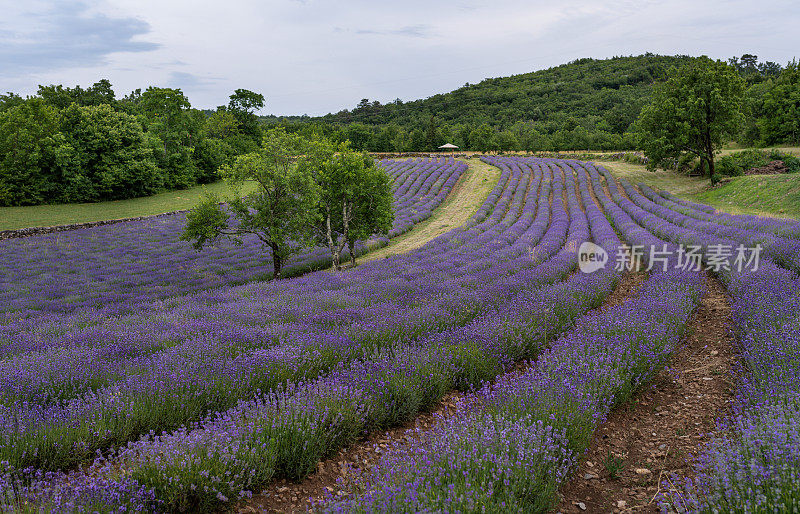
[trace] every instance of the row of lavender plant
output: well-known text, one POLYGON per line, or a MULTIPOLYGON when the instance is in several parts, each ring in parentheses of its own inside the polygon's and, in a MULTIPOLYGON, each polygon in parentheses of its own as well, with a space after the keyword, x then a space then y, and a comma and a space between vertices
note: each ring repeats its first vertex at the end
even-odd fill
MULTIPOLYGON (((559 488, 596 427, 614 405, 622 403, 666 363, 702 293, 702 280, 696 272, 670 271, 656 274, 638 290, 635 297, 624 304, 580 318, 575 329, 557 342, 523 374, 511 374, 469 398, 462 413, 439 424, 431 433, 414 435, 410 447, 399 443, 376 468, 359 478, 354 487, 354 497, 320 506, 323 511, 336 512, 545 512, 554 506, 559 488)), ((631 224, 619 224, 622 233, 642 240, 641 232, 631 224)), ((585 174, 577 169, 583 197, 590 197, 585 174)), ((606 240, 613 241, 614 235, 608 226, 606 240)), ((616 253, 617 245, 607 245, 606 251, 616 253)), ((602 200, 605 193, 596 191, 602 200)))
POLYGON ((640 288, 633 300, 581 320, 574 331, 558 341, 527 372, 507 376, 468 399, 469 405, 461 414, 442 422, 430 433, 413 436, 410 446, 399 445, 355 485, 356 495, 342 502, 333 501, 322 510, 329 512, 547 512, 556 505, 558 488, 567 478, 577 459, 589 443, 592 433, 613 407, 624 402, 668 362, 700 294, 701 282, 696 273, 671 271, 658 274, 640 288))
MULTIPOLYGON (((743 365, 736 372, 738 391, 731 417, 721 423, 717 435, 705 449, 697 463, 698 473, 696 480, 686 482, 680 490, 674 490, 663 498, 664 508, 679 508, 694 512, 787 512, 800 506, 798 483, 800 478, 800 393, 797 378, 800 374, 800 327, 797 316, 800 311, 800 278, 791 270, 782 268, 768 258, 762 258, 756 270, 752 267, 739 268, 731 259, 716 268, 732 299, 733 321, 743 365)), ((642 222, 672 233, 693 244, 708 240, 702 224, 683 221, 683 231, 666 221, 642 216, 642 222)), ((706 243, 713 245, 731 245, 735 240, 716 239, 706 243)), ((754 230, 743 237, 759 237, 758 231, 754 230)), ((644 204, 634 189, 630 191, 634 198, 644 204)), ((664 212, 665 218, 674 218, 673 214, 664 212)), ((628 203, 628 210, 639 208, 628 203)), ((711 252, 706 251, 704 257, 708 260, 711 252)))
MULTIPOLYGON (((465 386, 474 385, 477 378, 498 373, 508 361, 531 352, 538 345, 532 345, 531 340, 546 336, 568 321, 570 309, 562 307, 560 314, 554 316, 552 310, 540 307, 551 305, 566 292, 563 288, 544 288, 534 293, 526 292, 536 299, 534 312, 541 312, 540 317, 528 320, 530 309, 521 309, 520 305, 530 305, 532 298, 527 298, 518 292, 515 301, 499 311, 486 315, 461 329, 451 330, 429 337, 427 343, 383 354, 367 366, 373 373, 365 375, 363 361, 356 361, 355 370, 334 373, 336 385, 358 379, 363 386, 364 376, 370 376, 369 387, 374 402, 365 402, 362 395, 353 395, 351 389, 347 390, 358 405, 374 405, 373 422, 365 412, 360 426, 374 424, 383 425, 401 420, 415 412, 421 400, 424 404, 436 398, 427 387, 420 398, 419 381, 433 381, 438 395, 451 384, 465 386), (408 355, 417 355, 417 359, 423 354, 429 356, 415 372, 408 360, 408 355), (393 378, 389 379, 385 376, 387 356, 395 360, 393 378), (526 336, 524 329, 538 324, 546 326, 526 336), (485 341, 490 345, 483 349, 474 345, 475 337, 485 341), (407 400, 416 396, 416 404, 407 400), (375 417, 374 411, 380 411, 382 415, 375 417), (376 386, 382 393, 375 393, 376 386)), ((133 445, 123 452, 122 460, 140 462, 138 467, 127 461, 123 467, 131 470, 143 482, 156 486, 162 498, 178 498, 194 507, 217 503, 233 488, 243 486, 241 480, 245 475, 250 480, 254 471, 248 467, 253 461, 241 460, 244 454, 252 456, 255 451, 259 460, 268 460, 269 445, 254 444, 251 431, 240 425, 243 417, 250 423, 259 416, 252 413, 264 411, 257 399, 257 405, 247 404, 207 421, 204 429, 178 433, 133 445), (196 477, 200 469, 216 469, 220 466, 208 466, 208 456, 206 450, 218 440, 222 440, 226 446, 237 448, 236 456, 226 453, 227 465, 222 467, 231 481, 220 483, 213 480, 221 477, 213 474, 211 482, 196 477), (204 484, 198 492, 198 487, 189 488, 198 481, 204 484), (239 471, 230 477, 231 466, 239 471), (197 441, 201 441, 202 452, 198 452, 197 441), (175 480, 175 475, 190 481, 175 480), (239 421, 230 428, 231 419, 239 421), (173 451, 176 443, 180 451, 173 451), (242 433, 246 443, 242 445, 242 433)), ((575 243, 588 237, 585 220, 575 197, 573 182, 567 194, 571 217, 568 248, 547 264, 557 271, 539 270, 540 280, 524 280, 529 287, 543 283, 542 276, 561 276, 575 265, 575 243)), ((313 466, 319 456, 319 450, 329 445, 329 438, 337 432, 324 427, 325 423, 321 421, 315 427, 319 434, 304 434, 308 440, 322 442, 309 447, 310 459, 297 458, 305 451, 292 447, 293 440, 285 441, 284 426, 278 433, 283 434, 279 448, 287 446, 290 457, 279 457, 276 465, 278 472, 292 476, 298 473, 298 466, 313 466), (293 471, 286 471, 287 462, 291 464, 293 471)), ((585 310, 590 305, 596 305, 598 298, 610 287, 591 287, 585 292, 587 284, 567 296, 574 296, 572 310, 576 303, 585 310)), ((565 214, 556 207, 556 223, 551 224, 543 239, 545 245, 550 239, 547 234, 563 233, 560 237, 563 242, 564 223, 558 221, 565 214)), ((272 396, 265 411, 271 416, 275 416, 275 402, 288 402, 285 396, 272 396)), ((325 382, 326 386, 315 390, 318 397, 320 391, 334 390, 330 382, 325 382)), ((181 506, 180 502, 167 501, 171 507, 181 506)), ((293 430, 297 428, 296 421, 293 417, 290 425, 293 430)), ((81 481, 73 478, 67 482, 74 484, 81 481)), ((111 469, 118 469, 118 459, 111 469)), ((293 390, 292 398, 299 397, 293 390)), ((599 283, 596 277, 593 286, 599 283)))
MULTIPOLYGON (((108 317, 103 310, 36 320, 35 324, 22 319, 4 326, 8 339, 1 377, 6 404, 26 401, 46 405, 51 398, 66 399, 107 384, 126 367, 151 368, 155 366, 150 360, 155 352, 162 356, 164 349, 182 356, 194 352, 196 343, 219 343, 221 352, 229 352, 230 343, 236 343, 239 352, 245 350, 244 344, 263 345, 272 341, 279 343, 292 332, 304 332, 308 335, 303 342, 311 343, 320 332, 339 322, 356 320, 321 314, 320 311, 341 311, 347 301, 357 307, 384 301, 386 292, 376 288, 365 291, 365 285, 357 280, 362 272, 357 271, 339 279, 328 274, 318 274, 306 280, 269 285, 254 293, 252 288, 221 290, 172 300, 167 306, 159 302, 149 306, 155 315, 108 317), (346 294, 341 301, 330 302, 319 294, 330 295, 332 291, 346 294), (347 281, 355 292, 350 296, 341 285, 347 281), (282 301, 277 305, 269 305, 273 296, 282 301), (162 314, 171 316, 168 323, 163 323, 162 314), (308 305, 316 305, 320 310, 309 310, 308 305), (243 330, 237 330, 236 324, 245 325, 243 330), (272 331, 262 328, 277 325, 272 331), (20 375, 24 369, 31 372, 20 375)), ((420 290, 412 297, 399 298, 407 310, 416 308, 420 295, 431 291, 420 290)), ((410 286, 421 287, 423 275, 406 273, 401 278, 415 281, 410 286)), ((366 313, 361 318, 374 315, 383 316, 397 305, 366 313)), ((540 218, 549 219, 549 208, 540 209, 540 218)), ((398 259, 389 259, 379 268, 392 268, 389 263, 398 259)), ((437 259, 441 253, 433 252, 427 259, 437 259)), ((508 211, 512 214, 520 209, 521 204, 508 211)), ((528 187, 515 181, 513 187, 528 187)), ((418 258, 415 263, 422 264, 426 259, 418 258)))
MULTIPOLYGON (((107 306, 109 313, 130 312, 136 303, 184 294, 189 292, 271 278, 272 264, 269 251, 264 249, 256 238, 245 238, 243 246, 225 242, 197 253, 188 243, 178 240, 185 223, 185 212, 143 220, 17 239, 0 241, 0 315, 6 318, 37 314, 41 311, 63 313, 85 308, 107 306)), ((403 233, 430 216, 432 212, 444 199, 467 168, 465 163, 448 159, 422 159, 409 161, 381 161, 394 180, 395 209, 396 219, 387 237, 378 237, 364 244, 358 243, 357 254, 386 245, 389 239, 403 233)), ((288 276, 328 267, 330 263, 329 251, 320 247, 291 258, 286 265, 288 276)))
POLYGON ((675 204, 664 200, 644 185, 641 193, 625 180, 621 178, 620 183, 628 196, 637 206, 655 215, 676 225, 685 227, 690 225, 694 232, 730 239, 737 246, 727 247, 724 253, 735 252, 738 245, 745 245, 749 248, 754 248, 759 245, 764 254, 770 257, 778 263, 795 271, 800 271, 800 241, 752 228, 736 227, 721 223, 713 218, 694 217, 684 214, 684 209, 678 208, 675 204))
MULTIPOLYGON (((221 292, 208 301, 208 294, 182 299, 171 308, 160 304, 155 315, 97 320, 99 325, 90 327, 91 338, 114 343, 78 346, 71 329, 83 338, 86 334, 84 314, 63 317, 56 327, 39 327, 26 343, 44 334, 56 337, 56 347, 25 352, 6 361, 3 414, 3 457, 16 465, 33 464, 42 467, 62 467, 92 454, 94 450, 121 444, 148 430, 168 429, 200 416, 207 410, 221 410, 259 390, 268 390, 282 382, 314 376, 340 362, 355 360, 373 349, 415 340, 431 332, 468 323, 481 311, 506 300, 526 284, 512 275, 535 265, 521 242, 512 252, 506 240, 496 238, 511 229, 523 235, 529 230, 504 220, 503 211, 486 217, 486 230, 469 229, 455 232, 464 241, 450 248, 441 241, 432 244, 433 254, 423 250, 397 261, 424 262, 432 256, 458 252, 471 241, 491 236, 495 255, 505 252, 493 270, 474 266, 478 245, 468 255, 456 255, 449 268, 436 270, 424 267, 396 268, 386 260, 342 276, 320 273, 281 283, 255 284, 221 292), (183 339, 168 348, 158 348, 166 338, 173 338, 180 328, 183 339), (63 339, 71 340, 68 348, 60 346, 63 339), (121 359, 129 354, 138 354, 131 359, 121 359), (494 235, 496 224, 503 228, 494 235)), ((503 196, 513 199, 510 211, 521 211, 528 181, 504 180, 505 185, 515 184, 503 196)), ((538 212, 548 217, 550 207, 544 202, 538 212)), ((542 233, 541 225, 531 224, 533 232, 542 233)), ((17 336, 30 336, 23 326, 17 336)), ((506 177, 523 174, 507 172, 506 177)))
POLYGON ((765 232, 769 232, 786 237, 800 238, 800 221, 793 219, 770 218, 752 215, 737 215, 725 213, 710 206, 684 200, 666 191, 660 191, 655 193, 663 199, 673 203, 682 208, 681 212, 690 216, 709 220, 728 225, 743 227, 765 232))

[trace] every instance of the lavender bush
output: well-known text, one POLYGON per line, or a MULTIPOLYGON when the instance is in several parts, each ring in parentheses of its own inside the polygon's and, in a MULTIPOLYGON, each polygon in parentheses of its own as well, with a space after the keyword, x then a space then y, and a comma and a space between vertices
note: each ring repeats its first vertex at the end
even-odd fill
MULTIPOLYGON (((86 308, 106 307, 106 313, 131 312, 138 303, 219 287, 270 279, 272 275, 271 255, 255 237, 245 238, 242 247, 226 241, 197 253, 189 243, 178 240, 187 219, 185 212, 111 225, 0 241, 0 319, 31 315, 41 312, 64 313, 86 308)), ((405 232, 424 219, 441 203, 467 168, 465 163, 443 158, 402 161, 380 161, 394 181, 395 211, 396 219, 388 235, 359 245, 358 253, 386 245, 389 239, 405 232)), ((286 266, 287 277, 330 266, 330 254, 325 248, 319 247, 291 258, 286 266)))

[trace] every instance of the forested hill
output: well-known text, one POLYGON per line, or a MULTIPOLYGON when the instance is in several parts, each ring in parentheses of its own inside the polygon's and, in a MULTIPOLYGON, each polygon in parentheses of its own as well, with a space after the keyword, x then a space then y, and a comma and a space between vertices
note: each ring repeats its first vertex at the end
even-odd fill
POLYGON ((630 145, 623 136, 648 100, 653 84, 664 79, 670 68, 683 65, 694 58, 687 56, 663 56, 649 54, 601 60, 586 58, 544 70, 506 77, 486 79, 477 84, 468 84, 451 92, 409 102, 399 100, 386 104, 364 98, 355 108, 319 117, 265 117, 266 124, 280 124, 297 131, 321 131, 332 137, 350 139, 356 147, 377 151, 427 150, 448 140, 463 148, 486 149, 509 147, 537 149, 542 148, 622 148, 630 145))
POLYGON ((406 103, 398 102, 385 105, 364 100, 351 111, 344 111, 322 117, 326 122, 381 124, 393 122, 402 125, 418 124, 432 115, 449 124, 465 123, 474 124, 488 123, 495 126, 508 127, 519 121, 528 121, 553 125, 560 128, 568 119, 606 121, 611 129, 617 132, 623 132, 638 114, 642 105, 646 102, 653 83, 665 78, 667 70, 673 66, 680 66, 692 58, 687 56, 661 56, 648 54, 634 57, 619 57, 603 60, 585 58, 544 70, 505 77, 487 79, 477 84, 468 84, 452 92, 406 103))

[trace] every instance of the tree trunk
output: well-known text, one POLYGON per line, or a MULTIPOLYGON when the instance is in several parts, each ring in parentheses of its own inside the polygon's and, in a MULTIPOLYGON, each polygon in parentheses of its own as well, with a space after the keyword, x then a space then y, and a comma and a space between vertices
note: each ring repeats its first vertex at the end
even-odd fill
POLYGON ((717 184, 719 180, 715 173, 715 164, 713 155, 711 155, 708 159, 709 169, 709 173, 712 186, 717 184))
POLYGON ((337 271, 341 270, 340 248, 338 244, 338 241, 334 241, 333 237, 334 235, 331 226, 331 222, 330 211, 328 211, 326 222, 326 237, 331 254, 333 267, 337 271))
POLYGON ((279 251, 279 245, 272 243, 270 246, 272 250, 272 255, 274 270, 274 274, 273 278, 277 280, 281 279, 281 274, 282 260, 279 251))
POLYGON ((356 255, 354 247, 355 240, 354 242, 351 238, 348 241, 349 250, 353 268, 357 265, 356 259, 356 255))

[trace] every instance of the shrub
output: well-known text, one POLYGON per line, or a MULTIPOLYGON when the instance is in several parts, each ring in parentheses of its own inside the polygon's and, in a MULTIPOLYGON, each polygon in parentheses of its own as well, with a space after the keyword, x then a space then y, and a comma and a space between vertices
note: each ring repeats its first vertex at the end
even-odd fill
POLYGON ((771 160, 764 151, 750 149, 730 154, 719 159, 716 167, 719 174, 727 176, 738 176, 743 175, 746 170, 767 165, 771 160))
POLYGON ((791 173, 795 173, 800 171, 800 159, 793 155, 792 154, 784 153, 777 149, 772 149, 769 153, 769 160, 779 160, 783 162, 787 169, 787 172, 791 173))
POLYGON ((800 172, 800 159, 794 156, 795 155, 785 154, 782 159, 787 168, 787 172, 791 173, 795 173, 800 172))

